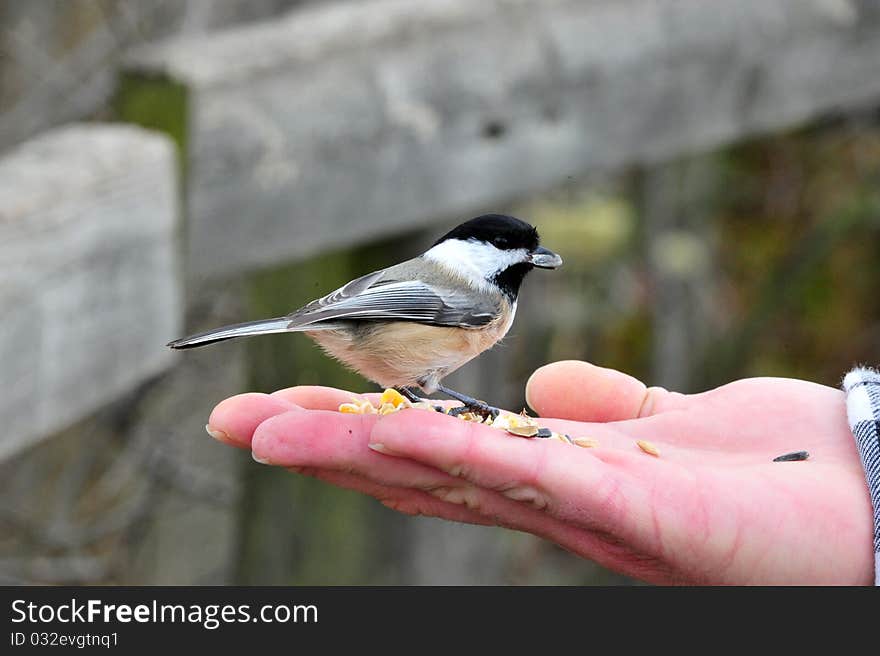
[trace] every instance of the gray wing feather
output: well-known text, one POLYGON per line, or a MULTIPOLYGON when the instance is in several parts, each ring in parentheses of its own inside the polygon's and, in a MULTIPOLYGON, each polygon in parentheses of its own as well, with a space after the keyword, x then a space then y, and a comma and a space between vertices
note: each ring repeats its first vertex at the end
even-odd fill
POLYGON ((487 324, 494 319, 499 309, 497 300, 465 289, 458 290, 418 280, 399 278, 408 273, 402 264, 392 268, 372 273, 352 281, 328 295, 312 302, 286 317, 290 322, 288 329, 302 328, 313 325, 318 329, 322 323, 343 320, 398 320, 445 326, 476 327, 487 324))

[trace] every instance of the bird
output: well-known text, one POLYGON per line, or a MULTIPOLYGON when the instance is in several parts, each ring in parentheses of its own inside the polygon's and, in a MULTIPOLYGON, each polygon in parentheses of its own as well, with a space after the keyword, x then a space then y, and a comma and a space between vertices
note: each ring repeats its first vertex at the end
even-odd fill
POLYGON ((190 349, 242 337, 302 331, 329 355, 381 387, 395 389, 412 402, 423 401, 417 390, 427 395, 438 392, 462 403, 449 414, 469 411, 479 415, 497 417, 499 410, 469 395, 463 394, 442 385, 442 379, 496 344, 506 335, 514 320, 521 283, 533 268, 555 269, 563 265, 561 256, 541 246, 537 229, 526 221, 504 214, 485 214, 465 221, 438 239, 428 250, 414 258, 358 278, 284 316, 225 326, 168 342, 171 349, 190 349))

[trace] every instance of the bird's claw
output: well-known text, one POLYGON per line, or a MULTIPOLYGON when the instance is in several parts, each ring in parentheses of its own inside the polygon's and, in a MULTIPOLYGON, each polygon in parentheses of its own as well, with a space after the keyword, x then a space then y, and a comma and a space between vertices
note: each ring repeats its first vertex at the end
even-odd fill
POLYGON ((493 420, 499 416, 500 410, 483 402, 466 404, 452 408, 448 411, 448 415, 455 417, 468 412, 479 416, 484 420, 489 417, 493 420))

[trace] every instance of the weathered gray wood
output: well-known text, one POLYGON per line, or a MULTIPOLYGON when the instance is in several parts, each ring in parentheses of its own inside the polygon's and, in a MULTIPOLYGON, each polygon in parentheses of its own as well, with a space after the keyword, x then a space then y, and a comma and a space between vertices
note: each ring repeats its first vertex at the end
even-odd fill
MULTIPOLYGON (((249 453, 220 444, 207 435, 204 426, 214 406, 221 400, 247 389, 246 341, 223 343, 222 350, 200 349, 183 354, 178 363, 142 396, 136 409, 138 421, 125 436, 126 443, 139 445, 138 454, 130 460, 133 469, 147 467, 153 484, 148 503, 147 526, 132 527, 131 532, 141 529, 141 540, 130 541, 129 554, 118 582, 133 585, 223 585, 233 583, 239 545, 241 517, 250 511, 241 506, 242 470, 255 465, 249 453)), ((203 289, 205 295, 187 307, 188 323, 196 331, 238 321, 244 311, 240 286, 226 284, 222 289, 203 289)), ((133 479, 140 479, 143 474, 130 474, 133 479)))
POLYGON ((744 0, 720 4, 696 0, 509 0, 412 2, 401 0, 372 0, 309 8, 277 21, 152 47, 132 57, 130 75, 160 76, 188 88, 188 266, 192 277, 222 276, 363 241, 369 237, 511 201, 591 170, 654 161, 803 122, 821 114, 876 100, 880 93, 880 15, 869 3, 840 0, 744 0))
POLYGON ((75 126, 53 131, 17 148, 0 161, 0 387, 1 459, 77 419, 167 367, 173 359, 163 343, 179 333, 182 319, 176 246, 176 165, 170 143, 163 137, 129 126, 75 126))
POLYGON ((102 3, 91 0, 74 0, 62 3, 25 0, 6 0, 0 4, 0 49, 3 53, 0 63, 0 149, 10 147, 54 126, 92 116, 103 110, 113 94, 119 63, 126 50, 139 43, 154 41, 173 35, 200 33, 245 22, 264 20, 287 11, 302 0, 193 0, 178 3, 165 0, 145 0, 102 3))

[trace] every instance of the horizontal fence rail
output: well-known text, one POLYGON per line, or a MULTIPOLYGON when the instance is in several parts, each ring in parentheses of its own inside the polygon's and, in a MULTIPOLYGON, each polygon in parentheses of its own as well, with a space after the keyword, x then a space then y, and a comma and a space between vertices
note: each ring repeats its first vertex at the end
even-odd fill
POLYGON ((734 3, 707 3, 701 0, 622 0, 591 2, 568 0, 442 0, 431 2, 374 0, 315 6, 292 13, 284 19, 156 45, 137 52, 129 61, 121 102, 126 117, 172 130, 185 151, 188 273, 195 278, 220 277, 348 245, 542 191, 586 171, 661 160, 760 133, 795 125, 822 114, 876 100, 880 91, 880 14, 870 3, 829 0, 745 0, 734 3), (165 98, 159 107, 144 101, 144 88, 165 98))

